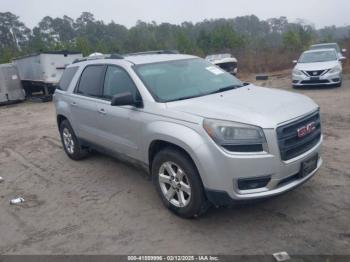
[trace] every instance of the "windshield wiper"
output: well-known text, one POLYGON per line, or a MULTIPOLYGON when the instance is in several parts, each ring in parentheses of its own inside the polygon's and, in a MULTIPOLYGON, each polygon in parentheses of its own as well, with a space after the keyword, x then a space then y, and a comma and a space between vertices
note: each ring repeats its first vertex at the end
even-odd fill
POLYGON ((224 92, 235 89, 242 87, 244 86, 242 85, 233 85, 225 87, 224 87, 209 93, 207 94, 214 94, 224 92))
POLYGON ((167 101, 167 102, 171 102, 185 100, 199 97, 209 95, 223 92, 235 89, 242 87, 244 86, 242 85, 233 85, 225 87, 224 87, 209 93, 201 94, 197 95, 189 96, 182 97, 167 101))
POLYGON ((196 98, 201 96, 203 95, 192 95, 194 96, 189 96, 177 98, 172 100, 168 100, 167 102, 171 102, 185 100, 193 98, 196 98))

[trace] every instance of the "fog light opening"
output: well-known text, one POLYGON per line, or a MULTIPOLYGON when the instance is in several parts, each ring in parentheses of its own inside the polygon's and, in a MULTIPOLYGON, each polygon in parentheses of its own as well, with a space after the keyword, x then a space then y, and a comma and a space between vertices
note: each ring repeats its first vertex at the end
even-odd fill
POLYGON ((266 177, 253 178, 243 179, 238 179, 238 186, 239 190, 250 190, 262 188, 266 187, 269 182, 271 181, 271 177, 270 176, 266 176, 266 177))

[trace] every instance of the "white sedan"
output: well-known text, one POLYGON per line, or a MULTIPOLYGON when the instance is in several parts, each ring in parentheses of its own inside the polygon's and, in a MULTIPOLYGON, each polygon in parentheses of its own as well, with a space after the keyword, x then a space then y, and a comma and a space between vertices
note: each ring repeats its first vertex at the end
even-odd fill
POLYGON ((298 61, 294 61, 296 64, 294 68, 292 73, 292 77, 293 87, 308 86, 319 86, 323 85, 330 86, 335 86, 340 87, 342 83, 342 65, 341 60, 343 59, 338 58, 336 51, 333 49, 320 49, 318 50, 310 50, 303 53, 298 61))

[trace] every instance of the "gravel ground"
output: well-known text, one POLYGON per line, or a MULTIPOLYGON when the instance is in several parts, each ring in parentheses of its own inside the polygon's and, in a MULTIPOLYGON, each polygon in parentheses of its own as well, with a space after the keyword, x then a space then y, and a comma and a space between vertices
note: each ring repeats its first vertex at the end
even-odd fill
POLYGON ((198 219, 186 220, 174 216, 163 207, 152 185, 142 171, 130 165, 103 155, 95 154, 83 161, 75 162, 68 159, 62 148, 55 122, 54 108, 52 103, 26 103, 0 107, 0 174, 5 180, 0 186, 0 254, 270 254, 280 251, 286 251, 290 254, 350 254, 350 170, 350 75, 346 75, 343 88, 321 88, 294 90, 290 89, 290 79, 282 75, 258 84, 302 93, 311 97, 321 105, 325 139, 323 153, 324 165, 315 177, 303 186, 282 196, 261 203, 233 208, 212 209, 204 216, 198 219), (21 195, 26 201, 19 206, 9 206, 9 200, 21 195))

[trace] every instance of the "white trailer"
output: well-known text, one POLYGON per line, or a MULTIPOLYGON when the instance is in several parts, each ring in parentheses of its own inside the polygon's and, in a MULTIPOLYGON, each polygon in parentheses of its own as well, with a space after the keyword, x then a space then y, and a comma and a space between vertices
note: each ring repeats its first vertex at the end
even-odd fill
POLYGON ((45 96, 49 96, 53 94, 55 87, 59 82, 65 68, 74 61, 83 57, 81 53, 77 52, 61 51, 56 52, 45 52, 39 53, 17 58, 12 61, 16 66, 18 70, 19 74, 21 80, 27 96, 31 96, 35 93, 41 92, 45 96))
POLYGON ((25 99, 25 94, 23 89, 21 83, 16 67, 12 64, 1 64, 0 67, 0 104, 6 104, 15 102, 22 101, 25 99))

